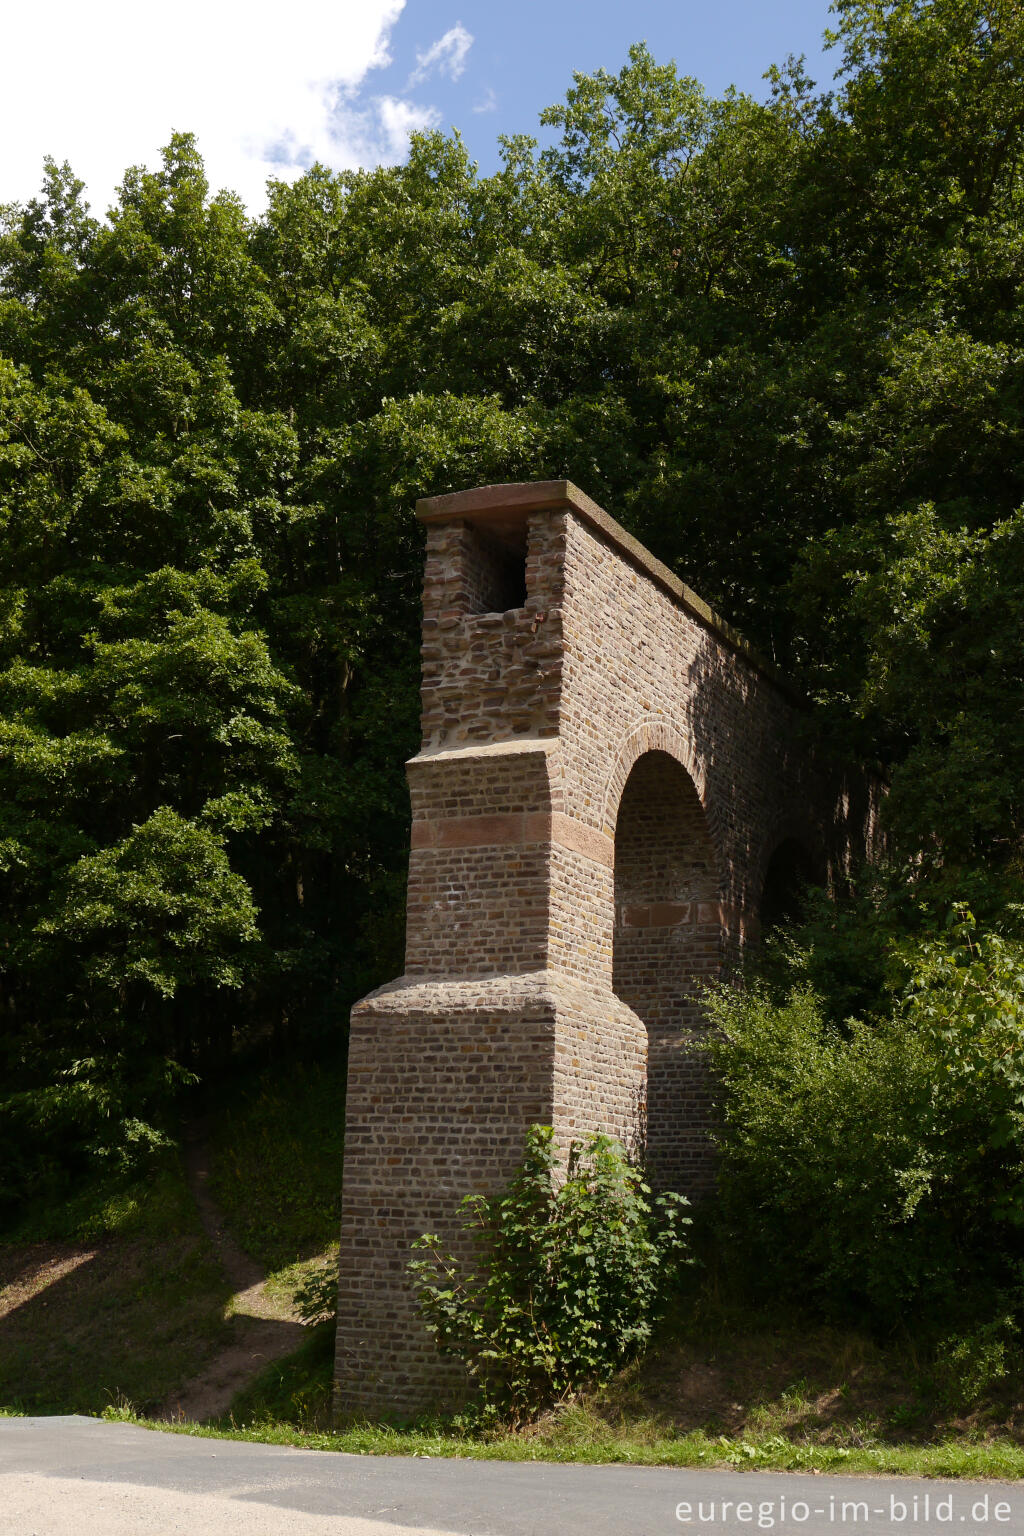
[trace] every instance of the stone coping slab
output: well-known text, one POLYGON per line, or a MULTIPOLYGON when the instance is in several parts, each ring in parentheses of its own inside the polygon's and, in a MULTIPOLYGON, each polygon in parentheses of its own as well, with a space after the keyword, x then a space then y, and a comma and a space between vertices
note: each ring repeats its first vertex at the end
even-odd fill
POLYGON ((491 485, 416 500, 416 517, 428 524, 460 520, 505 529, 524 523, 532 511, 567 507, 587 524, 746 661, 788 695, 794 702, 807 703, 799 689, 736 630, 591 498, 568 479, 491 485))

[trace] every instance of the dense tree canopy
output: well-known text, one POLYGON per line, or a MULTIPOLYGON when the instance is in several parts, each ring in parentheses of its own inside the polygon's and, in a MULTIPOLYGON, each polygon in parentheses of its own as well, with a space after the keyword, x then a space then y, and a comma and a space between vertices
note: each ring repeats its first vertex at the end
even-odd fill
POLYGON ((923 881, 983 870, 992 901, 1004 900, 1024 832, 1024 455, 1024 228, 1024 14, 1014 0, 835 0, 838 85, 821 94, 793 60, 773 72, 766 102, 731 92, 718 100, 638 45, 619 73, 582 76, 543 120, 561 133, 552 149, 512 138, 497 175, 479 178, 457 137, 416 137, 406 166, 336 175, 317 165, 293 185, 273 185, 266 215, 251 220, 230 192, 211 196, 195 142, 175 136, 158 171, 130 170, 106 220, 93 218, 70 168, 50 165, 38 200, 3 211, 0 242, 0 974, 5 1024, 0 1049, 8 1192, 60 1175, 75 1146, 118 1155, 148 1136, 172 1085, 265 1031, 338 1029, 348 997, 397 970, 406 807, 400 766, 415 744, 420 547, 413 498, 489 480, 571 476, 807 686, 841 749, 888 763, 893 844, 923 881))

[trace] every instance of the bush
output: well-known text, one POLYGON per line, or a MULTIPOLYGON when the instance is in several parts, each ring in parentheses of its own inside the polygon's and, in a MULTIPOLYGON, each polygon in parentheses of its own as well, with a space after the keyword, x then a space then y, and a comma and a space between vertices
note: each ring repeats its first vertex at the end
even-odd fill
POLYGON ((335 1324, 337 1317, 338 1295, 338 1246, 336 1243, 320 1260, 315 1262, 294 1292, 294 1304, 300 1318, 308 1325, 335 1324))
POLYGON ((979 933, 969 913, 959 908, 943 936, 908 943, 893 965, 903 978, 886 1017, 834 1026, 811 989, 799 986, 781 1000, 762 986, 717 989, 705 1001, 712 1025, 706 1044, 721 1090, 717 1138, 721 1153, 721 1211, 728 1245, 761 1285, 844 1309, 857 1305, 891 1321, 914 1305, 955 1312, 1001 1305, 999 1293, 1018 1285, 1024 1225, 1024 948, 993 933, 979 933))
POLYGON ((968 1409, 994 1391, 1010 1374, 1014 1366, 1019 1367, 1020 1355, 1017 1325, 1011 1316, 1003 1316, 963 1333, 958 1333, 941 1341, 936 1352, 936 1375, 946 1401, 954 1408, 968 1409))
POLYGON ((525 1159, 505 1189, 492 1198, 471 1194, 461 1203, 462 1225, 481 1255, 478 1268, 467 1273, 434 1235, 424 1235, 413 1247, 425 1256, 410 1262, 422 1314, 442 1351, 462 1358, 489 1403, 522 1415, 602 1380, 646 1345, 668 1285, 684 1255, 685 1200, 674 1194, 652 1199, 642 1175, 613 1140, 598 1134, 570 1147, 562 1177, 552 1129, 535 1125, 527 1135, 525 1159))

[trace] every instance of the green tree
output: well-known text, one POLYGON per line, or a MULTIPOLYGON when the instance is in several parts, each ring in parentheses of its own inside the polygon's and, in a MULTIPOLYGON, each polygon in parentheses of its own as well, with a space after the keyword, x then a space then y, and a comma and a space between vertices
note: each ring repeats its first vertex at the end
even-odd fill
POLYGON ((1017 524, 1021 505, 1022 15, 1009 0, 837 0, 838 83, 822 93, 794 60, 772 71, 766 101, 730 91, 719 100, 638 45, 619 71, 580 75, 544 120, 561 136, 543 152, 525 135, 503 141, 501 170, 480 178, 457 136, 416 136, 406 165, 338 176, 317 165, 291 185, 272 184, 266 215, 250 220, 235 196, 210 194, 195 141, 176 135, 157 170, 130 169, 106 220, 94 219, 70 169, 48 165, 39 198, 0 213, 0 918, 4 1080, 19 1092, 48 1092, 75 1063, 114 1060, 130 1021, 139 1052, 115 1073, 139 1121, 159 1116, 145 1058, 200 1072, 253 1038, 340 1029, 349 998, 400 968, 403 861, 409 829, 401 762, 416 749, 419 542, 414 497, 501 479, 570 476, 807 685, 837 751, 885 761, 891 772, 890 827, 911 886, 986 886, 993 911, 1011 895, 1020 855, 1017 524), (179 826, 180 882, 154 874, 154 886, 197 913, 207 898, 187 884, 224 859, 222 937, 251 913, 246 941, 154 962, 173 996, 137 973, 127 911, 71 943, 69 896, 141 852, 145 828, 179 826), (187 827, 208 852, 186 858, 187 827))

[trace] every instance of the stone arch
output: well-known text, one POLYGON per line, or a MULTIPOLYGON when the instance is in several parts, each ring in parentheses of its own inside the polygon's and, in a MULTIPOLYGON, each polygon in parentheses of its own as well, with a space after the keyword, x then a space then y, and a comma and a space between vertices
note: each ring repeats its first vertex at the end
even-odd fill
MULTIPOLYGON (((658 1184, 694 1188, 694 1141, 703 1134, 705 1082, 702 1071, 686 1043, 698 1023, 700 986, 720 971, 723 944, 720 864, 705 808, 692 775, 675 754, 658 745, 636 754, 624 781, 614 816, 614 908, 612 990, 643 1021, 648 1038, 647 1158, 658 1184)), ((664 731, 633 735, 632 748, 641 740, 668 740, 664 731)))
POLYGON ((657 751, 665 753, 674 758, 688 775, 707 818, 710 835, 720 863, 719 839, 716 835, 716 820, 703 764, 695 752, 693 736, 685 732, 669 720, 644 718, 630 729, 621 742, 605 787, 602 809, 602 826, 607 836, 614 838, 618 813, 627 779, 638 760, 647 753, 657 751))

